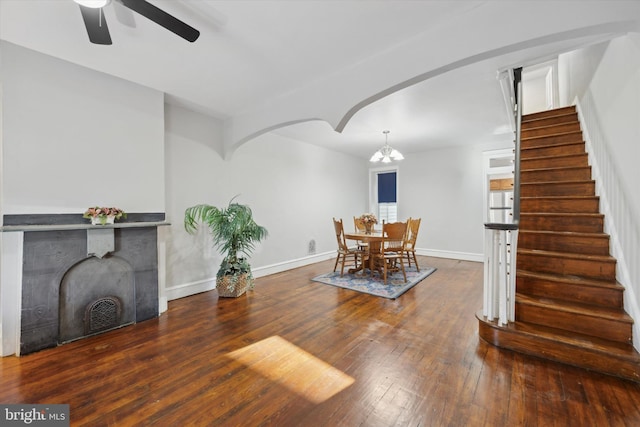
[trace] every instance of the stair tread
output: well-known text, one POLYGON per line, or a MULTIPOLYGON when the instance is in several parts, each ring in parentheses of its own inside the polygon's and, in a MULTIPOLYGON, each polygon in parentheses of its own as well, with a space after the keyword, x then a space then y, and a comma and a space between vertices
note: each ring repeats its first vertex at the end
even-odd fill
MULTIPOLYGON (((549 124, 536 127, 528 127, 525 129, 521 129, 522 131, 539 130, 550 129, 563 126, 576 124, 578 125, 581 123, 577 120, 572 120, 572 121, 557 123, 549 124)), ((534 120, 532 121, 524 122, 526 123, 533 123, 536 121, 534 120)))
POLYGON ((575 180, 551 181, 521 182, 520 185, 534 185, 555 184, 571 184, 590 183, 595 183, 595 180, 591 179, 587 180, 575 180))
POLYGON ((543 196, 531 196, 521 197, 521 201, 523 199, 556 199, 554 200, 567 199, 583 200, 587 199, 596 199, 600 197, 598 196, 590 196, 592 195, 586 196, 574 196, 562 195, 556 196, 550 195, 547 195, 543 196))
MULTIPOLYGON (((584 157, 588 156, 587 153, 573 153, 569 154, 563 154, 547 156, 521 158, 521 164, 522 162, 531 161, 537 161, 547 159, 565 158, 574 157, 584 157)), ((523 169, 521 166, 521 170, 530 170, 528 169, 523 169)))
POLYGON ((563 142, 554 144, 540 145, 535 146, 521 147, 521 151, 537 150, 551 148, 557 148, 565 146, 578 145, 582 145, 586 143, 583 141, 573 141, 571 142, 563 142))
POLYGON ((546 172, 563 170, 564 171, 568 170, 581 169, 589 169, 592 167, 588 165, 584 166, 558 166, 554 167, 538 168, 527 169, 527 172, 535 172, 533 171, 542 172, 546 172))
POLYGON ((584 232, 564 231, 545 230, 533 229, 521 229, 520 227, 519 232, 520 234, 524 233, 533 234, 541 234, 550 236, 575 237, 582 237, 597 238, 608 239, 611 237, 606 233, 601 232, 595 233, 584 232))
POLYGON ((574 346, 604 353, 608 356, 637 361, 640 363, 640 356, 633 346, 634 345, 604 339, 574 332, 570 332, 541 325, 533 324, 526 322, 517 321, 509 324, 506 328, 514 330, 520 333, 535 335, 548 340, 559 341, 574 346))
POLYGON ((525 215, 536 216, 565 216, 586 217, 590 217, 599 218, 605 216, 600 213, 595 213, 573 212, 521 212, 521 216, 527 216, 525 215))
POLYGON ((598 262, 616 262, 615 258, 609 255, 597 255, 576 253, 572 253, 552 251, 541 250, 533 249, 524 249, 518 248, 518 254, 535 254, 542 255, 550 257, 563 258, 574 258, 593 261, 598 262))
POLYGON ((598 287, 619 290, 624 290, 624 287, 615 281, 610 281, 587 278, 577 276, 563 275, 530 271, 521 269, 518 269, 516 273, 516 277, 527 277, 543 279, 543 280, 558 281, 566 283, 577 284, 585 286, 598 287))
POLYGON ((615 321, 633 324, 633 320, 623 309, 568 301, 545 297, 537 297, 523 294, 516 292, 516 301, 517 303, 549 308, 561 311, 590 317, 607 319, 615 321))
MULTIPOLYGON (((530 123, 541 120, 546 120, 552 118, 573 117, 572 121, 577 121, 575 110, 566 110, 568 111, 559 112, 556 114, 546 115, 535 117, 531 117, 532 115, 526 116, 528 115, 522 115, 522 123, 530 123)), ((553 109, 548 111, 554 111, 553 109)))
POLYGON ((521 138, 521 142, 526 141, 540 139, 546 138, 550 138, 564 136, 572 134, 580 134, 581 138, 582 136, 582 131, 571 131, 569 132, 559 132, 554 134, 544 135, 531 136, 523 137, 521 138))
POLYGON ((540 118, 546 118, 553 117, 566 114, 575 113, 576 109, 574 105, 569 106, 561 107, 525 114, 522 116, 522 120, 525 121, 534 120, 540 118))

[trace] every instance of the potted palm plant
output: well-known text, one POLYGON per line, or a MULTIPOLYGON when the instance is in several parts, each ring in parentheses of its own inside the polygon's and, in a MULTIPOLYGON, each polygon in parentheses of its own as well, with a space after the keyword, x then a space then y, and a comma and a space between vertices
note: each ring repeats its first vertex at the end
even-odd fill
POLYGON ((250 266, 246 258, 239 255, 249 256, 257 243, 266 237, 268 233, 266 229, 255 222, 249 206, 233 202, 234 198, 225 209, 205 204, 200 204, 185 209, 184 224, 186 231, 192 234, 197 230, 198 223, 203 223, 208 226, 215 245, 222 252, 224 256, 216 277, 216 287, 220 297, 238 297, 245 293, 248 288, 253 288, 253 279, 250 266))

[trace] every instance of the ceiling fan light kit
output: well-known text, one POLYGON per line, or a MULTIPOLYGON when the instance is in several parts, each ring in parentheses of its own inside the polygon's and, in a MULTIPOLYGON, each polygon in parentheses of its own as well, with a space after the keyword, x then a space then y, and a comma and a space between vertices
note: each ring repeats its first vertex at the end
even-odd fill
MULTIPOLYGON (((145 0, 116 0, 125 7, 139 14, 188 41, 193 42, 198 39, 200 32, 184 22, 153 5, 145 0)), ((90 41, 95 44, 110 45, 112 43, 106 20, 102 8, 110 4, 111 0, 73 0, 79 5, 81 12, 90 41)))

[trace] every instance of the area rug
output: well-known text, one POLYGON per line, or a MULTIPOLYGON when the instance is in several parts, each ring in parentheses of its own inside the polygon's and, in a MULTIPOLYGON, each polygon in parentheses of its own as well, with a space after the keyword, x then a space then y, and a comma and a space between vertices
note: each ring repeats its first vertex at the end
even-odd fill
POLYGON ((402 272, 390 274, 387 278, 387 284, 385 285, 382 278, 375 274, 371 278, 367 275, 361 277, 360 273, 352 274, 345 273, 342 278, 339 271, 327 273, 313 278, 312 280, 326 284, 386 298, 395 299, 416 285, 435 271, 435 268, 427 267, 422 267, 420 273, 413 267, 406 267, 407 282, 405 284, 402 272))

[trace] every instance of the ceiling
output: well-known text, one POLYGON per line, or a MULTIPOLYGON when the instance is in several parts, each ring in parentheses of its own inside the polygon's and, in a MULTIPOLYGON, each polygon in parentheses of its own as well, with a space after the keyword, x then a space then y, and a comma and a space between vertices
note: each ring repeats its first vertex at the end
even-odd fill
POLYGON ((497 77, 497 70, 554 58, 558 53, 611 38, 637 27, 640 15, 637 1, 528 1, 344 0, 340 1, 200 0, 149 0, 153 4, 200 30, 202 36, 194 43, 187 42, 114 1, 103 9, 114 44, 106 47, 89 43, 78 5, 71 0, 0 0, 0 39, 165 92, 166 101, 223 120, 230 127, 228 147, 270 130, 286 137, 326 147, 366 159, 384 143, 383 129, 390 130, 389 143, 405 154, 441 147, 487 142, 508 137, 508 119, 497 77))

